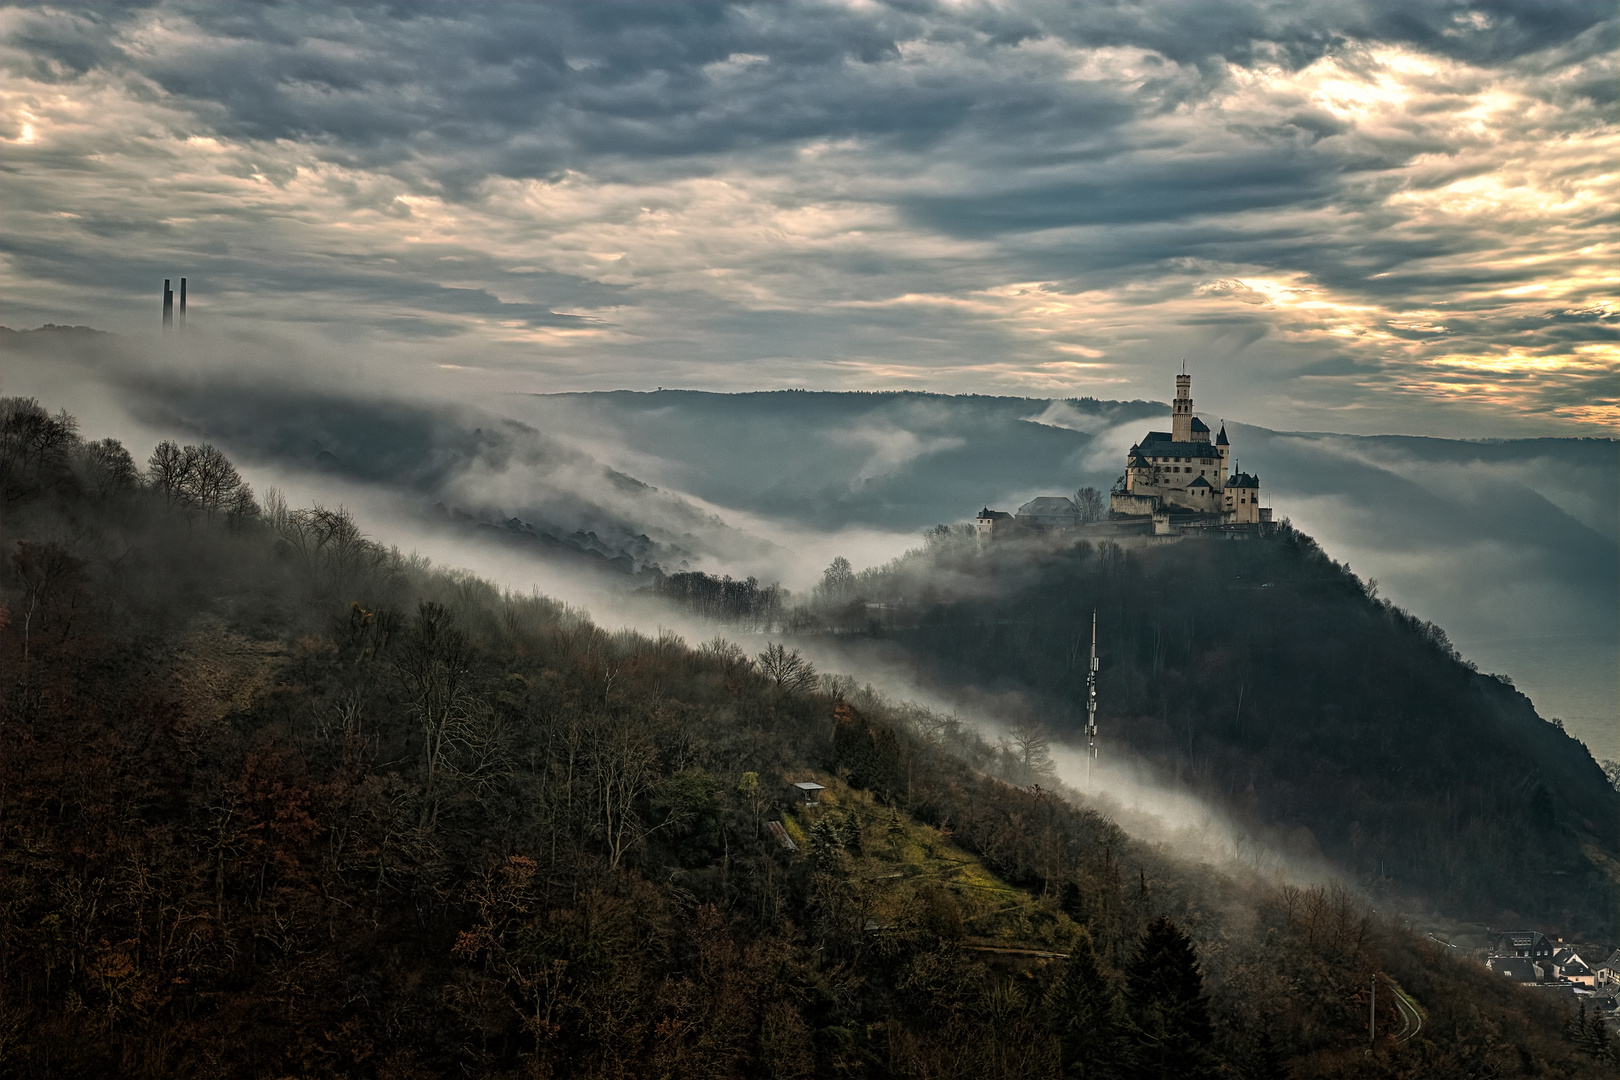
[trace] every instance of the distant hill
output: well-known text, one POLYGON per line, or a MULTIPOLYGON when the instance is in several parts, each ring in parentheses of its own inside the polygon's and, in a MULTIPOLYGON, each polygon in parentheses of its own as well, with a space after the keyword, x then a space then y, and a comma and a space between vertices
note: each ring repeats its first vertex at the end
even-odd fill
MULTIPOLYGON (((804 587, 813 582, 845 532, 861 536, 857 561, 882 561, 935 523, 966 520, 984 505, 1011 510, 1034 495, 1069 494, 1087 483, 1105 490, 1121 472, 1125 449, 1168 418, 1164 404, 918 393, 696 392, 499 395, 471 404, 412 398, 399 387, 291 386, 253 368, 212 362, 179 372, 154 363, 115 336, 32 332, 9 337, 8 385, 24 393, 35 382, 60 395, 84 392, 86 408, 126 408, 141 430, 214 440, 251 470, 268 470, 293 487, 318 480, 341 497, 376 491, 427 526, 452 528, 451 541, 478 536, 537 557, 537 577, 553 580, 583 566, 622 571, 701 569, 804 587)), ((1405 608, 1444 627, 1463 654, 1486 670, 1509 675, 1545 716, 1559 718, 1601 758, 1620 760, 1613 702, 1620 699, 1620 445, 1610 439, 1465 440, 1280 432, 1226 418, 1238 461, 1261 477, 1265 501, 1405 608)))
MULTIPOLYGON (((1620 727, 1614 724, 1613 702, 1620 698, 1620 541, 1620 444, 1611 439, 1466 440, 1280 432, 1228 419, 1236 460, 1261 477, 1265 501, 1365 576, 1378 579, 1385 595, 1446 629, 1463 653, 1489 670, 1509 673, 1547 715, 1560 717, 1602 757, 1620 759, 1620 727)), ((1150 429, 1167 427, 1165 404, 894 393, 712 393, 667 391, 553 395, 510 399, 507 408, 559 437, 583 438, 635 460, 643 478, 725 506, 792 521, 807 531, 858 525, 913 530, 968 519, 983 505, 1010 511, 1034 495, 1064 495, 1087 483, 1105 491, 1123 471, 1124 451, 1150 429)))
POLYGON ((82 325, 61 325, 48 323, 31 330, 17 330, 0 324, 0 342, 15 339, 23 340, 43 336, 57 337, 71 335, 83 337, 104 336, 106 332, 82 325))

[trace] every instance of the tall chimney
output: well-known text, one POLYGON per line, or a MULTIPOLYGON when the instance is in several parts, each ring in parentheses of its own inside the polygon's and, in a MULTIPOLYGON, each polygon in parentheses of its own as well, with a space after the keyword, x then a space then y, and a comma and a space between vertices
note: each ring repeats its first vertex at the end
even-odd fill
POLYGON ((165 332, 169 331, 172 327, 173 322, 174 294, 171 288, 171 279, 165 279, 163 298, 163 306, 162 325, 165 332))
POLYGON ((179 316, 178 323, 181 330, 185 330, 186 322, 187 300, 187 279, 183 276, 180 280, 179 301, 179 316))

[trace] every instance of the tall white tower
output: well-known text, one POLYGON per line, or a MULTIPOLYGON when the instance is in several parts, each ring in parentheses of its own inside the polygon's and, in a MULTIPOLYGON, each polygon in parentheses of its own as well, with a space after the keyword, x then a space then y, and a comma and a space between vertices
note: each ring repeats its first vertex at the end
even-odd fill
POLYGON ((1174 442, 1181 443, 1192 442, 1193 401, 1190 395, 1190 376, 1184 371, 1176 377, 1176 396, 1173 402, 1172 438, 1174 442))

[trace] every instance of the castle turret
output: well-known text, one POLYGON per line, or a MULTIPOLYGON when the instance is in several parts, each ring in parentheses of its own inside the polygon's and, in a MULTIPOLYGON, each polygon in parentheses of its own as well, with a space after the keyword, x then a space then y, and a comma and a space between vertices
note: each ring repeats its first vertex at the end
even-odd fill
POLYGON ((1237 524, 1255 524, 1269 519, 1270 510, 1262 511, 1260 504, 1260 482, 1257 476, 1239 471, 1228 478, 1222 496, 1224 510, 1232 515, 1231 521, 1237 524))
POLYGON ((1172 440, 1178 443, 1193 442, 1193 403, 1190 393, 1190 376, 1184 372, 1176 376, 1176 396, 1173 403, 1172 440))
POLYGON ((1230 445, 1223 421, 1215 443, 1220 459, 1219 486, 1224 488, 1225 480, 1230 470, 1230 445))

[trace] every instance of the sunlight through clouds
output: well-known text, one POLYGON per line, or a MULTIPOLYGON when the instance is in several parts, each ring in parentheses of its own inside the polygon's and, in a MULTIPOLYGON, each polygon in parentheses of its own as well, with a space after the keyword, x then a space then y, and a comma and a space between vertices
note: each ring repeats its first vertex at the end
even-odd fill
POLYGON ((1220 370, 1220 393, 1276 423, 1313 424, 1332 409, 1387 428, 1423 429, 1423 402, 1452 402, 1512 431, 1611 431, 1620 420, 1614 223, 1620 131, 1609 112, 1616 20, 1550 4, 1539 16, 1457 11, 1405 22, 1378 7, 1356 16, 1324 4, 1202 25, 1147 4, 1113 13, 1031 4, 922 8, 717 6, 700 29, 629 8, 599 19, 580 8, 432 8, 432 14, 267 7, 227 20, 205 5, 168 3, 112 12, 14 8, 5 14, 3 129, 9 148, 6 283, 15 322, 103 322, 109 330, 147 330, 153 279, 190 272, 202 317, 245 325, 295 320, 415 364, 462 363, 584 387, 631 369, 663 383, 734 389, 791 371, 795 386, 873 386, 876 379, 953 391, 1161 394, 1163 366, 1184 357, 1220 370))

